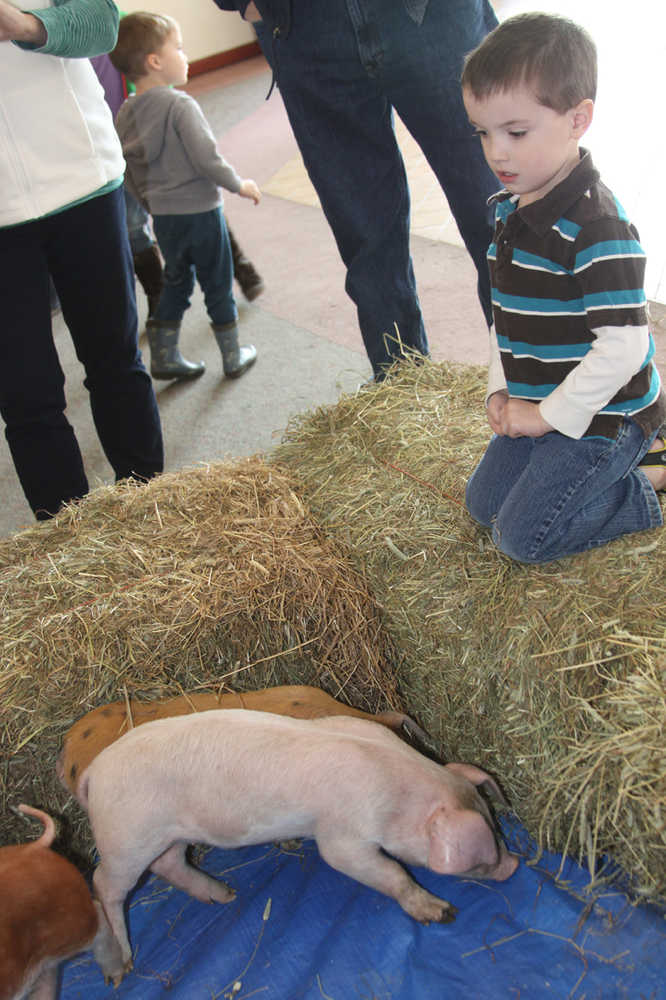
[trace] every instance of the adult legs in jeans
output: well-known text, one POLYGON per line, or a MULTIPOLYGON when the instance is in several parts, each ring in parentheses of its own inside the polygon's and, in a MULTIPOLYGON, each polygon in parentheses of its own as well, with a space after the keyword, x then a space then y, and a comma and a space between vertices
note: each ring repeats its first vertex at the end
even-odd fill
POLYGON ((413 33, 421 35, 421 43, 403 44, 404 27, 396 17, 404 4, 390 5, 395 22, 386 45, 391 45, 390 68, 385 86, 386 92, 398 114, 423 151, 446 196, 462 237, 476 267, 478 296, 488 325, 492 323, 490 281, 487 254, 493 231, 493 209, 487 206, 487 199, 500 188, 499 182, 488 166, 477 136, 473 134, 463 105, 459 81, 463 56, 481 42, 485 35, 497 25, 497 18, 488 3, 465 0, 450 2, 430 0, 422 26, 413 28, 413 33))
POLYGON ((459 80, 464 53, 475 46, 496 22, 485 0, 430 0, 421 26, 412 21, 401 1, 389 5, 379 0, 361 0, 353 6, 354 22, 344 0, 305 9, 295 1, 290 31, 284 40, 274 38, 268 21, 257 26, 259 40, 273 67, 298 144, 347 269, 346 290, 356 304, 365 347, 377 377, 401 352, 392 340, 397 327, 402 344, 422 354, 429 353, 409 250, 409 193, 402 159, 393 131, 392 106, 396 107, 426 154, 443 186, 477 267, 485 315, 490 316, 489 283, 485 253, 492 236, 486 199, 498 186, 467 121, 460 95, 459 80))
POLYGON ((50 317, 48 276, 51 272, 78 358, 84 366, 94 422, 104 450, 118 480, 130 476, 149 478, 163 469, 163 451, 160 421, 153 389, 137 348, 137 324, 133 272, 127 236, 122 191, 118 190, 41 220, 0 231, 0 286, 4 292, 5 324, 0 346, 0 411, 6 424, 6 436, 24 492, 39 519, 55 514, 62 503, 82 496, 89 490, 79 448, 65 413, 64 377, 54 344, 50 317))
POLYGON ((600 546, 622 535, 661 526, 662 519, 659 501, 646 476, 636 466, 649 448, 655 435, 646 439, 636 423, 628 418, 623 424, 615 441, 597 437, 575 441, 554 431, 539 438, 494 436, 484 456, 467 484, 466 503, 472 518, 491 529, 494 542, 503 553, 520 562, 542 563, 600 546))

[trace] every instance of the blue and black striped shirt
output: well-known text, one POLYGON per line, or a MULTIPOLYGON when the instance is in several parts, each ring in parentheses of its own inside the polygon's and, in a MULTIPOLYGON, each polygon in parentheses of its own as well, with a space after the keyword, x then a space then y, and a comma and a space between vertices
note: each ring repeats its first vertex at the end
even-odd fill
MULTIPOLYGON (((645 257, 636 230, 608 188, 601 182, 588 152, 581 150, 581 161, 565 179, 542 198, 523 208, 517 207, 517 197, 503 191, 496 195, 496 231, 488 252, 492 286, 494 323, 509 395, 537 402, 546 398, 582 360, 595 340, 595 330, 602 327, 647 326, 646 296, 643 288, 645 257)), ((653 357, 654 345, 651 334, 643 366, 594 417, 584 434, 614 437, 624 416, 630 416, 640 424, 646 436, 658 428, 666 416, 666 402, 653 357)))

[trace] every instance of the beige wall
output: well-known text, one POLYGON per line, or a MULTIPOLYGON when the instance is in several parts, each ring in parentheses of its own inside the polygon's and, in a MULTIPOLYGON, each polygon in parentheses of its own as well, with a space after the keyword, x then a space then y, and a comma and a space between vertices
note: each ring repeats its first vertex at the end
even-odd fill
POLYGON ((182 31, 185 49, 190 62, 250 43, 257 39, 250 25, 243 21, 238 13, 220 10, 212 0, 116 0, 119 7, 125 13, 143 10, 153 11, 170 15, 179 22, 182 31))

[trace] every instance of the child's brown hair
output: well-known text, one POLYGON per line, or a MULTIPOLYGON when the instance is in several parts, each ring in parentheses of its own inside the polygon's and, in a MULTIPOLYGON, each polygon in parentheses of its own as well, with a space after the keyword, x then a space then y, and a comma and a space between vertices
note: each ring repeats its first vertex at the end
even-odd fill
POLYGON ((110 52, 109 57, 113 65, 131 81, 135 82, 146 74, 146 59, 151 53, 159 52, 169 37, 178 28, 176 23, 170 16, 145 12, 135 12, 122 17, 120 21, 116 47, 110 52))
POLYGON ((469 90, 477 100, 484 100, 492 94, 526 86, 532 88, 539 103, 562 114, 586 99, 595 100, 597 81, 597 61, 595 44, 587 31, 570 20, 561 16, 535 12, 522 14, 509 18, 488 34, 481 44, 466 57, 461 81, 462 87, 469 90))

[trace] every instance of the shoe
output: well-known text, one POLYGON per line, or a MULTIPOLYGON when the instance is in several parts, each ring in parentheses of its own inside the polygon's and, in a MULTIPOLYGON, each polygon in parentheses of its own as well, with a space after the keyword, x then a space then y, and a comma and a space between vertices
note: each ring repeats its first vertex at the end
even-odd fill
MULTIPOLYGON (((645 467, 666 469, 666 438, 661 431, 655 441, 661 442, 661 448, 657 448, 647 453, 638 464, 641 467, 645 467)), ((666 492, 666 483, 660 488, 655 487, 655 492, 666 492)))
POLYGON ((180 324, 171 324, 153 319, 149 319, 146 325, 146 329, 151 355, 150 375, 156 380, 187 379, 198 377, 205 371, 205 365, 203 361, 197 363, 188 361, 182 357, 178 347, 180 324))
POLYGON ((224 376, 234 378, 240 377, 256 360, 257 354, 256 349, 253 345, 239 346, 237 324, 235 322, 222 325, 212 324, 213 331, 222 355, 224 376))
POLYGON ((662 467, 666 467, 666 441, 660 435, 656 440, 661 441, 662 447, 648 452, 638 464, 641 466, 662 467))

